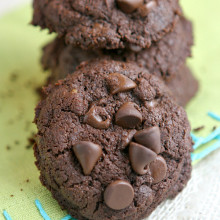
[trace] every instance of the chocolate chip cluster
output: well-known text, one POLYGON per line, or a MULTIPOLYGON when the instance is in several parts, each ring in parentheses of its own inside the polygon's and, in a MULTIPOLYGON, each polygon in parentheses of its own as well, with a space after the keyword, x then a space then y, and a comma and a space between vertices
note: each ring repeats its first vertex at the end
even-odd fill
MULTIPOLYGON (((142 175, 149 173, 151 174, 153 184, 161 181, 165 178, 167 169, 166 162, 162 156, 158 155, 161 149, 160 130, 158 126, 155 126, 134 132, 128 137, 126 145, 129 147, 129 157, 132 168, 137 174, 142 175)), ((84 122, 97 129, 107 129, 111 123, 122 127, 125 129, 134 129, 142 123, 142 115, 138 109, 139 108, 137 104, 133 102, 125 102, 118 110, 115 116, 115 120, 113 123, 110 117, 105 110, 105 109, 100 106, 92 105, 88 112, 85 115, 84 122)), ((121 180, 116 180, 107 187, 104 193, 104 198, 105 202, 110 208, 118 210, 126 208, 132 201, 134 196, 134 192, 132 187, 128 182, 121 180), (118 198, 124 198, 121 200, 118 198)), ((94 143, 87 141, 81 141, 73 146, 73 150, 83 169, 84 175, 89 175, 102 155, 102 147, 94 143)), ((122 74, 116 73, 110 73, 106 80, 109 86, 109 90, 112 95, 116 95, 117 93, 126 92, 137 87, 137 84, 132 80, 122 74)))

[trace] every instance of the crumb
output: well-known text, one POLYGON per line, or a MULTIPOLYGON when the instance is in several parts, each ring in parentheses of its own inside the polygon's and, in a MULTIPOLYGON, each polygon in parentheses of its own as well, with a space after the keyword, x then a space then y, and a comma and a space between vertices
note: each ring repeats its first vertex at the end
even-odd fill
POLYGON ((28 138, 28 143, 30 143, 26 146, 26 150, 27 149, 33 148, 32 147, 35 143, 35 137, 34 139, 35 134, 33 133, 32 132, 31 137, 28 138))
POLYGON ((14 197, 14 195, 10 195, 10 197, 14 197))
POLYGON ((28 183, 31 181, 28 179, 25 181, 28 183))
POLYGON ((195 132, 197 132, 205 128, 205 126, 201 126, 192 130, 195 132))
POLYGON ((19 145, 20 142, 17 140, 15 140, 15 144, 18 145, 19 145))
POLYGON ((8 144, 6 147, 6 150, 11 150, 11 148, 8 144))
MULTIPOLYGON (((29 143, 32 145, 36 142, 35 141, 34 137, 29 137, 31 138, 28 138, 29 143)), ((33 135, 33 134, 32 133, 32 135, 33 135)))
POLYGON ((33 148, 32 147, 32 145, 28 145, 24 148, 29 149, 33 148))
POLYGON ((39 88, 36 88, 35 92, 38 96, 43 97, 43 95, 44 97, 43 92, 41 87, 37 87, 39 88))
POLYGON ((22 187, 20 190, 21 191, 23 191, 22 187))
POLYGON ((213 126, 212 131, 215 131, 217 127, 218 126, 213 126))
POLYGON ((16 72, 12 72, 10 75, 10 80, 11 82, 15 82, 18 78, 18 74, 16 72))

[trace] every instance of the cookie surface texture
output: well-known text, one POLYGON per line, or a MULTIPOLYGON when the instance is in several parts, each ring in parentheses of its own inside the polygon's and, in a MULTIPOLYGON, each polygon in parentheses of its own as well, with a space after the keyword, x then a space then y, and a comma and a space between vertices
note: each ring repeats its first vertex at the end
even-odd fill
MULTIPOLYGON (((175 103, 171 94, 162 81, 145 70, 134 64, 105 60, 100 60, 81 64, 76 71, 63 80, 58 81, 55 85, 51 85, 46 88, 46 98, 39 103, 36 109, 35 122, 38 128, 37 142, 35 149, 36 164, 40 171, 40 177, 42 184, 46 186, 61 206, 66 209, 71 216, 78 219, 141 219, 147 216, 163 201, 171 194, 172 188, 177 192, 181 190, 181 186, 173 188, 175 183, 185 184, 184 178, 180 176, 184 164, 192 146, 190 135, 190 126, 184 109, 175 103), (113 93, 116 84, 121 85, 121 89, 113 93), (133 86, 127 86, 119 80, 129 78, 123 82, 133 86), (89 151, 93 157, 88 160, 89 151), (140 155, 146 155, 139 160, 140 155), (111 76, 117 73, 116 77, 111 76)), ((189 173, 191 169, 186 169, 189 173)))

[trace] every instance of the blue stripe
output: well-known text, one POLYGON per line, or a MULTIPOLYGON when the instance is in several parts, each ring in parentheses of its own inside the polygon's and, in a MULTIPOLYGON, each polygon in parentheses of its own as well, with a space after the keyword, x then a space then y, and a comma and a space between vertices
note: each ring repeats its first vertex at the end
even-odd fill
POLYGON ((208 112, 208 116, 209 116, 214 119, 218 121, 220 121, 220 116, 212 112, 208 112))
POLYGON ((198 138, 198 139, 193 146, 194 151, 195 150, 201 146, 202 145, 203 145, 204 138, 200 137, 202 138, 198 138))
POLYGON ((198 141, 199 137, 198 137, 192 133, 191 134, 192 139, 194 142, 198 141))
POLYGON ((3 212, 3 214, 6 220, 12 220, 10 216, 5 209, 3 212))
POLYGON ((38 201, 36 198, 35 203, 40 213, 44 220, 52 220, 50 218, 45 211, 42 206, 39 200, 38 201))
POLYGON ((73 218, 69 215, 68 215, 64 217, 60 220, 78 220, 74 218, 73 218))
POLYGON ((220 127, 218 128, 205 138, 204 137, 203 144, 205 144, 216 138, 219 134, 220 136, 220 127))
POLYGON ((201 152, 199 153, 192 153, 191 155, 192 161, 199 160, 200 160, 207 156, 214 151, 220 148, 220 141, 218 140, 217 142, 212 145, 201 152))
MULTIPOLYGON (((200 137, 201 138, 195 137, 197 138, 197 142, 196 140, 195 143, 193 147, 193 149, 196 149, 202 145, 206 144, 211 141, 218 137, 220 134, 220 127, 218 128, 207 136, 207 137, 204 138, 200 137)), ((191 135, 192 137, 192 134, 191 135)))

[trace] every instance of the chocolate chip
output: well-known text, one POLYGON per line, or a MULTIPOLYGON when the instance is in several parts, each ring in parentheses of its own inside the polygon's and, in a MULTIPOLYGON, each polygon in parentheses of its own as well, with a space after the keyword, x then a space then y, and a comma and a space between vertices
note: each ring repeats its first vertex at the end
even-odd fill
POLYGON ((110 91, 113 95, 120 92, 123 92, 136 88, 136 83, 127 77, 122 74, 116 73, 110 73, 107 80, 110 87, 110 91))
POLYGON ((134 191, 132 186, 126 181, 121 180, 117 180, 108 185, 104 193, 104 200, 107 206, 115 210, 120 210, 125 208, 129 206, 133 200, 134 196, 134 191))
POLYGON ((167 170, 167 167, 166 162, 163 157, 159 156, 157 156, 156 160, 153 161, 149 166, 151 174, 151 176, 152 176, 154 180, 153 179, 153 183, 157 183, 161 181, 165 178, 167 170))
POLYGON ((212 131, 215 131, 217 127, 218 126, 213 126, 212 131))
POLYGON ((156 127, 150 127, 146 129, 139 131, 134 135, 134 139, 135 139, 137 143, 141 144, 157 153, 157 154, 160 153, 161 145, 160 136, 160 132, 159 127, 155 126, 156 127))
POLYGON ((121 147, 124 148, 129 145, 129 144, 131 141, 133 137, 136 132, 136 130, 131 130, 127 132, 126 135, 123 135, 122 133, 121 143, 121 147))
POLYGON ((147 170, 149 164, 156 159, 157 155, 156 153, 155 153, 151 150, 139 144, 132 142, 129 147, 129 156, 133 170, 137 173, 141 175, 146 174, 148 170, 148 168, 147 170))
POLYGON ((124 12, 127 13, 131 13, 141 6, 144 2, 144 0, 117 0, 118 7, 124 12))
POLYGON ((107 129, 110 125, 110 118, 108 114, 105 110, 105 109, 99 106, 92 106, 88 112, 86 114, 84 120, 84 122, 95 128, 100 129, 107 129))
POLYGON ((141 16, 144 17, 148 15, 157 5, 156 1, 151 1, 143 5, 138 9, 141 16))
POLYGON ((193 131, 196 132, 197 132, 205 128, 205 126, 199 126, 201 127, 194 128, 193 131))
POLYGON ((140 112, 134 107, 136 103, 128 102, 124 104, 120 107, 120 108, 116 114, 116 124, 123 127, 124 128, 134 128, 139 124, 142 122, 142 116, 140 112))
POLYGON ((98 145, 88 141, 82 141, 73 146, 73 150, 83 169, 83 171, 85 175, 89 175, 94 167, 99 158, 101 157, 102 151, 101 147, 98 145))

